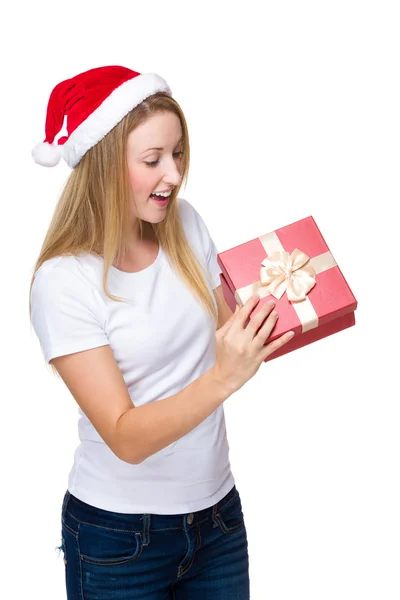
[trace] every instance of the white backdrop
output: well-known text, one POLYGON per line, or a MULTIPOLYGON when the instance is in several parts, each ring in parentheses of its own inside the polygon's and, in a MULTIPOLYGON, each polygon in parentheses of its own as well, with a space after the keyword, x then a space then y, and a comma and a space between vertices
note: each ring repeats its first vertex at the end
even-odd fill
POLYGON ((55 547, 61 545, 61 504, 77 443, 77 405, 64 384, 46 369, 39 344, 29 323, 28 294, 32 271, 62 185, 70 171, 63 161, 53 169, 34 164, 30 149, 44 138, 46 107, 51 89, 60 81, 88 69, 108 64, 122 64, 140 72, 157 72, 168 81, 188 120, 192 158, 188 186, 180 192, 200 211, 220 252, 312 214, 358 301, 356 326, 261 366, 255 377, 225 402, 232 470, 241 496, 248 535, 252 600, 398 600, 400 596, 400 542, 398 334, 398 239, 400 99, 399 86, 399 19, 397 2, 356 0, 255 2, 112 2, 105 7, 96 2, 37 2, 5 9, 1 45, 3 79, 1 109, 3 170, 1 234, 2 270, 2 495, 3 590, 7 600, 31 597, 40 589, 41 600, 65 598, 64 563, 55 547))

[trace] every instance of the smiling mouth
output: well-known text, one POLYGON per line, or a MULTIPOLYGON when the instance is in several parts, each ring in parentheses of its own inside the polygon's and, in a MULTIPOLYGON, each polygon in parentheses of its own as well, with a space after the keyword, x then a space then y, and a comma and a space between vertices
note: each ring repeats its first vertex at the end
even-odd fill
POLYGON ((151 196, 150 194, 150 199, 151 199, 158 205, 163 207, 167 205, 169 201, 169 197, 164 197, 166 198, 156 196, 152 194, 151 196))

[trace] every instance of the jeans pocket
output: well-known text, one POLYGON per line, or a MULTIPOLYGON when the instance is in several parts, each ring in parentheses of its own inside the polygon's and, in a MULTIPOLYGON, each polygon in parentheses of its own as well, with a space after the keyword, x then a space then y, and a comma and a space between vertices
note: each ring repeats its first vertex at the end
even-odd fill
POLYGON ((245 526, 244 519, 240 497, 238 491, 236 491, 235 495, 224 505, 219 509, 215 516, 219 524, 222 531, 226 534, 233 533, 241 529, 245 526))
POLYGON ((79 541, 80 557, 83 562, 102 566, 123 564, 138 558, 142 552, 143 547, 141 534, 138 532, 121 530, 85 523, 80 523, 79 528, 79 541))
POLYGON ((79 532, 79 525, 78 521, 71 516, 68 512, 64 511, 62 519, 62 528, 72 536, 76 540, 77 540, 79 532))

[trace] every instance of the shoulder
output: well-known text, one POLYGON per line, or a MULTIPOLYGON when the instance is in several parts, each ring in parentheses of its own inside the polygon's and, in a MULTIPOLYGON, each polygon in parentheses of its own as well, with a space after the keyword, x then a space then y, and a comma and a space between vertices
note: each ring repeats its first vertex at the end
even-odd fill
POLYGON ((199 211, 191 202, 186 199, 182 198, 177 198, 180 211, 181 220, 184 227, 188 232, 192 234, 196 233, 203 238, 208 236, 208 229, 204 220, 201 215, 199 211))
POLYGON ((67 260, 74 257, 57 256, 43 262, 37 270, 34 276, 34 281, 33 286, 36 288, 45 285, 50 285, 52 281, 54 282, 62 280, 65 273, 66 280, 74 281, 74 268, 71 269, 71 260, 67 260))
POLYGON ((43 262, 35 274, 35 279, 45 280, 49 281, 63 278, 67 281, 73 283, 77 286, 94 283, 96 278, 100 271, 100 261, 96 257, 85 252, 82 252, 76 255, 57 256, 43 262))
POLYGON ((192 220, 195 218, 196 212, 194 207, 187 199, 180 197, 177 198, 177 202, 179 209, 179 211, 182 221, 185 222, 192 220))
POLYGON ((86 259, 84 255, 79 256, 57 256, 43 262, 35 274, 32 286, 32 298, 38 297, 42 300, 44 295, 48 297, 48 301, 52 300, 67 302, 71 295, 91 298, 93 288, 98 275, 96 275, 93 265, 86 259))

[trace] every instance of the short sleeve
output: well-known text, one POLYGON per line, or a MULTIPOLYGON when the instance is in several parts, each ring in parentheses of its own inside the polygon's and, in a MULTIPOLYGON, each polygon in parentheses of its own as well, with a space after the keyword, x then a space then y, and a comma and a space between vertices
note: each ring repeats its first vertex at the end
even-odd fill
POLYGON ((48 269, 38 269, 32 286, 31 297, 32 325, 42 348, 47 363, 55 357, 110 344, 102 324, 103 320, 101 309, 97 302, 92 285, 82 280, 74 273, 63 267, 55 266, 48 269))

